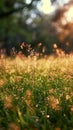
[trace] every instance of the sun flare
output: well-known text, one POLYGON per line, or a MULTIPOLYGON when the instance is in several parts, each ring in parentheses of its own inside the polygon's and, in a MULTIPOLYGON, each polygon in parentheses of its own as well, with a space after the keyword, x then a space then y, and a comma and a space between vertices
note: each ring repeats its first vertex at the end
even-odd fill
POLYGON ((42 11, 47 14, 48 13, 50 13, 54 11, 54 6, 52 6, 50 1, 46 0, 46 1, 43 0, 43 2, 42 11))
POLYGON ((70 6, 67 11, 67 12, 64 13, 64 15, 66 19, 67 22, 73 22, 73 6, 70 6))
POLYGON ((46 14, 50 14, 51 13, 55 10, 55 6, 52 5, 50 0, 42 0, 41 3, 40 5, 39 3, 38 9, 42 12, 46 14))
POLYGON ((38 7, 39 10, 45 14, 50 14, 54 12, 58 7, 59 5, 59 7, 63 7, 63 5, 68 3, 70 0, 62 0, 64 1, 60 0, 59 0, 58 4, 54 4, 54 6, 51 2, 51 0, 41 0, 41 2, 39 2, 38 7))

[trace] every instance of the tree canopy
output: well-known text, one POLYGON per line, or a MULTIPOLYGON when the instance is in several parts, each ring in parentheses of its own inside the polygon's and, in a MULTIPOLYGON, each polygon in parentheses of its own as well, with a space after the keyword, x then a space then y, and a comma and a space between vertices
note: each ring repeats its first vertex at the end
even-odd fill
POLYGON ((1 0, 0 3, 0 48, 2 47, 6 47, 8 50, 18 42, 20 42, 24 40, 28 42, 30 41, 31 33, 30 34, 31 27, 28 26, 30 25, 26 24, 33 19, 31 18, 32 16, 37 14, 37 4, 40 0, 15 0, 9 1, 11 0, 1 0))
POLYGON ((26 0, 11 0, 13 1, 7 0, 1 0, 0 3, 0 19, 3 18, 7 17, 8 16, 13 14, 14 13, 18 13, 16 12, 22 11, 22 9, 26 8, 30 10, 33 8, 35 8, 38 1, 41 1, 39 0, 30 0, 29 2, 26 0))
MULTIPOLYGON (((55 44, 56 45, 57 43, 57 47, 62 48, 65 52, 69 52, 73 50, 72 40, 73 28, 73 21, 70 25, 70 21, 69 23, 67 22, 64 26, 62 23, 63 17, 64 19, 64 23, 66 20, 64 14, 69 8, 73 3, 72 1, 65 5, 60 8, 56 8, 58 9, 51 15, 46 15, 42 13, 37 9, 37 4, 42 0, 11 0, 13 1, 7 0, 1 0, 0 3, 0 48, 6 48, 7 50, 8 55, 13 47, 14 47, 17 52, 21 49, 20 48, 19 48, 23 42, 31 45, 31 46, 35 51, 39 51, 44 53, 49 54, 53 53, 54 51, 53 45, 55 44), (41 49, 38 49, 38 45, 41 43, 42 44, 40 48, 41 49)), ((51 0, 52 4, 53 4, 57 2, 59 3, 61 1, 55 0, 51 0)), ((21 50, 24 54, 25 50, 24 45, 23 46, 23 50, 22 48, 21 50)))

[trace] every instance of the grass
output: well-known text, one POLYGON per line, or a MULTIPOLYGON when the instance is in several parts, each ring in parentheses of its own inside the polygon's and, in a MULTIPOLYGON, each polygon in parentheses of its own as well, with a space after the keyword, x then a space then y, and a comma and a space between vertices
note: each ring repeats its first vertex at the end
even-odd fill
POLYGON ((55 58, 52 56, 39 59, 36 58, 36 56, 32 57, 24 58, 26 57, 20 57, 22 58, 17 57, 14 59, 9 58, 7 59, 0 59, 0 130, 73 130, 73 56, 69 56, 59 57, 55 58))

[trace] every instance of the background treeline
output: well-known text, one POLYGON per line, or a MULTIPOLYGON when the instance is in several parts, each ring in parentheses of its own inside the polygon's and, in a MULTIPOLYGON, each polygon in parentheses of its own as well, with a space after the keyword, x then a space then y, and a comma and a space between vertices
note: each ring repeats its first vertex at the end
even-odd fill
MULTIPOLYGON (((0 48, 6 48, 7 54, 11 54, 10 53, 13 47, 16 52, 23 51, 21 52, 25 54, 26 49, 30 47, 27 47, 27 44, 32 46, 30 48, 34 49, 37 53, 38 52, 45 54, 49 54, 54 53, 56 48, 60 48, 67 53, 68 53, 72 52, 73 48, 72 41, 72 35, 71 35, 73 32, 72 27, 73 29, 73 24, 70 25, 72 26, 68 26, 71 24, 66 23, 68 24, 64 26, 61 26, 60 22, 60 18, 58 17, 59 11, 61 14, 65 12, 62 11, 62 9, 58 9, 53 15, 46 15, 41 12, 37 9, 37 4, 42 0, 33 0, 29 1, 23 0, 12 0, 14 1, 6 0, 1 0, 0 3, 0 48), (63 32, 59 33, 58 32, 59 25, 63 30, 63 32), (69 29, 70 31, 66 37, 65 33, 65 31, 68 31, 69 29), (65 36, 62 40, 60 38, 62 34, 65 35, 65 36), (54 47, 54 43, 55 44, 57 45, 55 49, 54 47), (24 41, 25 45, 21 45, 24 41), (58 26, 55 26, 56 25, 58 26)), ((52 2, 54 2, 53 0, 52 2)))

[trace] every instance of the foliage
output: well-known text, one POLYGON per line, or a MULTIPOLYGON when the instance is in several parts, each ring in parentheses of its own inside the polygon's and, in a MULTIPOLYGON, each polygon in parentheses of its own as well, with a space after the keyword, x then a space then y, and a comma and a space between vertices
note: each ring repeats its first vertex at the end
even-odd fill
MULTIPOLYGON (((63 4, 62 2, 60 3, 64 5, 59 7, 59 5, 58 3, 58 7, 54 14, 53 13, 52 19, 55 25, 56 29, 58 35, 57 35, 59 39, 58 47, 63 49, 66 53, 71 53, 73 50, 73 43, 72 45, 73 37, 73 21, 71 17, 73 17, 71 14, 73 7, 72 9, 73 5, 73 1, 71 0, 72 1, 68 1, 66 5, 65 0, 63 4)), ((56 2, 60 2, 57 0, 56 0, 56 2)))
MULTIPOLYGON (((54 42, 57 43, 59 42, 58 38, 56 34, 56 30, 53 25, 51 19, 50 21, 50 16, 46 16, 46 15, 40 13, 37 9, 37 3, 41 0, 32 0, 29 2, 28 2, 24 0, 20 1, 21 0, 13 0, 12 2, 8 0, 1 0, 0 7, 1 5, 0 20, 0 48, 5 48, 7 49, 7 53, 10 54, 11 49, 14 47, 16 50, 17 53, 20 49, 18 49, 20 45, 23 41, 27 43, 27 44, 31 44, 32 48, 38 52, 39 50, 41 54, 41 49, 38 50, 37 47, 38 43, 42 42, 42 48, 45 47, 46 49, 45 53, 48 54, 52 53, 53 51, 53 46, 54 42)), ((21 51, 24 53, 25 55, 25 51, 21 51)))
POLYGON ((19 43, 23 41, 23 40, 29 42, 31 37, 31 33, 29 25, 26 24, 26 22, 28 19, 32 19, 31 16, 33 12, 36 16, 37 11, 37 7, 36 9, 37 3, 40 1, 38 0, 30 0, 30 2, 28 2, 25 0, 14 0, 16 1, 12 0, 14 1, 5 0, 1 0, 0 5, 0 11, 1 9, 0 14, 0 48, 7 48, 8 52, 16 43, 19 43))
MULTIPOLYGON (((10 54, 10 52, 14 47, 17 53, 20 49, 24 55, 25 53, 25 49, 22 50, 18 47, 23 43, 21 42, 26 42, 27 45, 30 44, 32 48, 33 48, 35 52, 42 52, 42 50, 44 50, 46 51, 42 53, 50 54, 54 52, 53 47, 54 44, 57 44, 58 48, 60 48, 67 53, 68 53, 72 52, 73 48, 72 40, 73 24, 67 23, 66 25, 62 25, 61 19, 63 14, 65 11, 65 9, 64 9, 66 5, 63 7, 58 9, 52 16, 43 14, 37 9, 37 5, 40 0, 29 0, 31 1, 23 0, 13 0, 12 2, 8 0, 1 0, 0 5, 0 10, 1 8, 0 15, 0 48, 6 48, 7 50, 7 54, 10 54), (37 47, 39 43, 42 43, 42 45, 40 49, 37 47), (52 21, 51 18, 51 17, 53 17, 52 21)), ((57 1, 53 0, 52 2, 56 2, 57 1)), ((60 2, 57 0, 58 4, 60 2)), ((68 5, 69 7, 69 4, 68 5)))
POLYGON ((6 0, 1 0, 0 5, 0 11, 1 9, 0 14, 0 18, 4 18, 16 12, 22 11, 24 8, 28 8, 29 10, 33 8, 34 6, 35 8, 36 3, 40 0, 30 0, 29 2, 25 0, 12 0, 14 1, 6 0))

